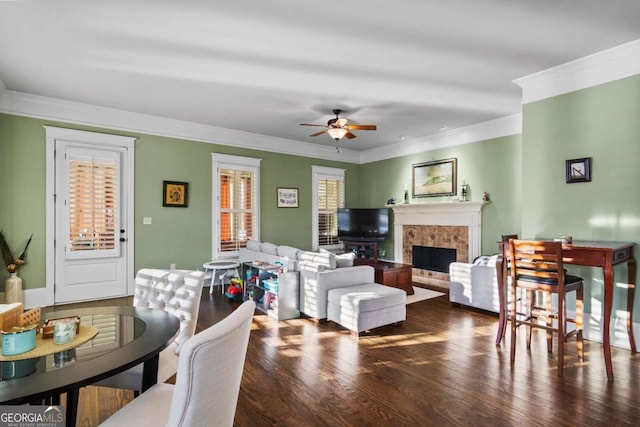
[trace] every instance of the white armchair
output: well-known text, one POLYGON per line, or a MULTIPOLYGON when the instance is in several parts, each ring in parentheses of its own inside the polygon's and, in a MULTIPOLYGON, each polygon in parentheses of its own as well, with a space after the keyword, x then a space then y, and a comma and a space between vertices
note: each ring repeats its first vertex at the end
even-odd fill
POLYGON ((449 292, 450 302, 498 313, 500 308, 499 296, 497 282, 497 274, 494 257, 488 260, 487 265, 481 265, 457 262, 451 263, 449 267, 450 282, 449 283, 449 292))
MULTIPOLYGON (((204 273, 199 271, 147 269, 140 269, 136 276, 133 306, 138 307, 164 310, 178 317, 180 321, 180 331, 174 340, 159 354, 158 382, 164 382, 176 373, 181 346, 194 335, 196 327, 204 278, 204 273)), ((141 391, 143 366, 138 365, 128 370, 94 384, 99 386, 128 389, 137 391, 141 391)))
POLYGON ((175 386, 168 384, 157 384, 126 405, 104 422, 102 426, 165 426, 175 427, 179 426, 198 427, 212 426, 231 427, 234 420, 255 306, 254 301, 246 301, 226 318, 207 329, 197 334, 183 345, 179 361, 177 377, 175 386))

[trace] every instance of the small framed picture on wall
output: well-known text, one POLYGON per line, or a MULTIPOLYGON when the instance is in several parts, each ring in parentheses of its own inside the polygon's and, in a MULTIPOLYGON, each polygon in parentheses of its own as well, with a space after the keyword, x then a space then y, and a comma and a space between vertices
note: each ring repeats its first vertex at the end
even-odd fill
POLYGON ((298 188, 287 188, 277 187, 277 208, 298 208, 298 188))
POLYGON ((566 160, 566 183, 591 182, 591 157, 586 158, 582 158, 566 160))
POLYGON ((163 181, 163 207, 182 207, 186 208, 188 205, 188 183, 184 182, 167 181, 163 181))

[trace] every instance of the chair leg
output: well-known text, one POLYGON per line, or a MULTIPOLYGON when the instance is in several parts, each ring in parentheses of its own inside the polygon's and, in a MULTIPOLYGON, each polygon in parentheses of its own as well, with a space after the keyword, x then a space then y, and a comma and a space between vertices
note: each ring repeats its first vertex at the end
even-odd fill
MULTIPOLYGON (((547 315, 546 319, 546 323, 548 328, 552 328, 553 319, 551 315, 553 309, 552 306, 552 297, 550 292, 545 292, 546 308, 547 315)), ((553 333, 551 329, 547 329, 547 347, 548 353, 553 353, 553 333)))
MULTIPOLYGON (((528 321, 533 321, 533 309, 536 303, 536 295, 535 291, 530 290, 526 292, 527 296, 526 305, 525 316, 528 321)), ((530 350, 531 346, 532 337, 532 333, 533 327, 527 324, 527 349, 530 350)))
POLYGON ((558 347, 558 360, 557 373, 558 377, 563 377, 564 353, 564 345, 566 333, 565 308, 565 294, 562 295, 558 294, 558 313, 557 317, 558 347))
POLYGON ((510 314, 511 333, 510 350, 510 361, 513 366, 515 360, 516 342, 516 334, 517 322, 516 311, 517 307, 516 295, 516 287, 514 283, 510 288, 511 298, 511 303, 509 308, 511 313, 510 314))
POLYGON ((576 313, 575 326, 578 331, 576 335, 578 357, 579 361, 584 361, 583 346, 583 288, 582 286, 577 289, 576 294, 576 313))

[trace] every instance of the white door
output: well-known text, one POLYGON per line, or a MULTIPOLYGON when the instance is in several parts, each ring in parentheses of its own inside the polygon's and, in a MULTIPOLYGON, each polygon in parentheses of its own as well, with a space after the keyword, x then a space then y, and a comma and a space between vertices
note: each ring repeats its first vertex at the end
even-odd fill
POLYGON ((55 249, 55 282, 54 303, 64 303, 127 295, 128 246, 126 221, 127 200, 123 162, 127 148, 94 145, 56 139, 55 144, 55 249))

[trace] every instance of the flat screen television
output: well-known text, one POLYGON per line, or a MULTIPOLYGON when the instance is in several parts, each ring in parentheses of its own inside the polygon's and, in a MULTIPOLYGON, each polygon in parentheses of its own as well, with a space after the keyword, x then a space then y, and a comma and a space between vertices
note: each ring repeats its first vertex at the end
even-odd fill
POLYGON ((352 241, 356 240, 365 241, 382 241, 389 235, 389 212, 388 208, 340 208, 338 211, 338 236, 341 241, 352 241))

